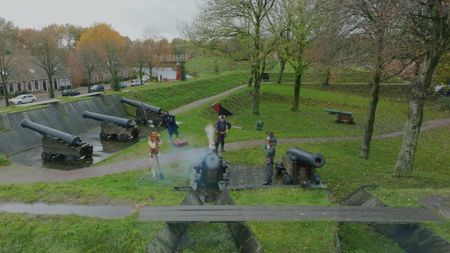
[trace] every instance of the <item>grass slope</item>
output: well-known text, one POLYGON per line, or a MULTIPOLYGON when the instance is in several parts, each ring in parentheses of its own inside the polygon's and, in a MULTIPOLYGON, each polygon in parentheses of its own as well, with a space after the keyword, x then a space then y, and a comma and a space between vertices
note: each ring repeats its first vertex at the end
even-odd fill
POLYGON ((74 216, 67 216, 63 217, 53 216, 34 216, 10 214, 4 214, 0 213, 0 252, 11 253, 15 252, 46 253, 78 252, 83 253, 91 252, 100 253, 145 252, 146 246, 154 237, 163 226, 163 222, 148 222, 144 223, 138 222, 136 217, 131 217, 119 220, 105 220, 74 216))
POLYGON ((42 202, 59 203, 63 202, 70 203, 121 203, 145 205, 177 205, 183 200, 185 193, 174 191, 173 187, 179 185, 184 185, 188 184, 188 171, 174 166, 167 168, 165 172, 167 178, 163 181, 156 181, 152 179, 149 171, 145 170, 129 172, 88 179, 57 183, 39 183, 16 185, 0 185, 0 200, 5 201, 38 202, 42 202))

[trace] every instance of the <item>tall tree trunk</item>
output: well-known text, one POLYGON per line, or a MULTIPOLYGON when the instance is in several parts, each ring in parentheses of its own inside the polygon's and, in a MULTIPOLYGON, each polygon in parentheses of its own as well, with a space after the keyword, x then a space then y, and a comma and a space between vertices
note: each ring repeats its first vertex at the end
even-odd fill
POLYGON ((299 111, 299 102, 301 85, 302 71, 303 70, 296 70, 295 76, 294 91, 294 99, 293 104, 292 111, 299 111))
POLYGON ((279 85, 282 81, 282 78, 284 73, 286 62, 287 61, 283 58, 281 58, 280 61, 280 70, 277 82, 279 85))
POLYGON ((91 81, 92 73, 88 72, 87 82, 88 88, 88 93, 92 92, 91 91, 91 81))
POLYGON ((369 105, 368 111, 367 122, 364 133, 363 141, 360 150, 360 157, 364 159, 368 159, 369 157, 370 147, 373 134, 374 125, 377 107, 379 99, 379 91, 381 76, 381 71, 377 71, 373 79, 371 91, 371 99, 369 105))
POLYGON ((250 77, 248 81, 248 87, 251 87, 253 82, 254 74, 255 76, 255 71, 254 67, 252 67, 250 77))
POLYGON ((377 50, 376 67, 375 72, 373 73, 371 93, 371 99, 369 103, 367 121, 365 128, 363 139, 360 149, 360 157, 364 159, 369 159, 370 147, 373 134, 374 125, 375 121, 377 107, 379 100, 379 90, 383 68, 384 36, 384 30, 377 30, 378 37, 376 41, 377 50))
POLYGON ((139 77, 140 85, 144 84, 143 83, 143 67, 140 67, 139 70, 139 77))
POLYGON ((321 84, 324 86, 329 86, 330 84, 331 71, 330 67, 327 67, 326 71, 326 75, 323 83, 321 84))
POLYGON ((260 63, 257 63, 255 68, 254 71, 254 83, 253 88, 254 86, 253 97, 253 114, 258 115, 260 114, 259 108, 260 102, 260 89, 262 74, 260 68, 260 63))
POLYGON ((55 97, 53 84, 52 79, 52 75, 48 74, 48 78, 50 86, 50 98, 54 98, 55 97))
POLYGON ((395 176, 411 176, 413 169, 413 164, 421 127, 423 116, 423 111, 425 103, 426 90, 431 86, 432 77, 437 64, 439 62, 440 54, 435 50, 430 50, 425 56, 424 62, 418 74, 411 82, 411 96, 409 104, 409 109, 408 118, 405 127, 402 144, 399 152, 395 166, 395 176))
POLYGON ((2 83, 4 94, 6 108, 7 107, 9 106, 9 95, 8 84, 8 80, 7 78, 2 76, 2 83))

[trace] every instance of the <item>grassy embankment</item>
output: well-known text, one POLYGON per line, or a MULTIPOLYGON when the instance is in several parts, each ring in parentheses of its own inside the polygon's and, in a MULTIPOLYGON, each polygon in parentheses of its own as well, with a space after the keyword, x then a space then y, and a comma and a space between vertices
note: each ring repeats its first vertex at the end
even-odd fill
POLYGON ((146 247, 163 226, 163 222, 138 222, 136 217, 134 216, 118 220, 105 220, 74 216, 56 217, 58 216, 32 216, 0 213, 0 252, 18 252, 49 253, 72 252, 118 252, 145 252, 146 247))

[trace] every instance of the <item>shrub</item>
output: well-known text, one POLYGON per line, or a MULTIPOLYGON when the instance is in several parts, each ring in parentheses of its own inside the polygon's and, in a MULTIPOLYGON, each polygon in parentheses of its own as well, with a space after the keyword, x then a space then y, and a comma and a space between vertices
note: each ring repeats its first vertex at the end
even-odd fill
POLYGON ((438 97, 437 101, 439 108, 440 109, 446 111, 450 111, 450 97, 443 96, 439 96, 441 97, 438 97))
POLYGON ((1 154, 0 155, 0 166, 5 166, 10 164, 10 161, 9 160, 5 155, 1 154))

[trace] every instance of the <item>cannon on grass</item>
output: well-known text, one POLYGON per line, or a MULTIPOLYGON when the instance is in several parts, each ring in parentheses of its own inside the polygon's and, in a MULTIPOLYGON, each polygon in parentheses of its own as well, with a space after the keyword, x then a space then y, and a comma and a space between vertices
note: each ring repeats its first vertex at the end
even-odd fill
POLYGON ((165 125, 165 118, 167 117, 168 113, 164 112, 162 109, 149 104, 148 104, 128 98, 122 97, 120 102, 127 104, 136 108, 136 117, 135 119, 136 123, 141 124, 146 124, 150 123, 152 125, 156 127, 165 125))
POLYGON ((43 150, 41 154, 41 157, 44 162, 48 162, 53 160, 59 157, 63 157, 66 164, 77 164, 84 159, 87 162, 92 162, 93 146, 88 144, 84 142, 78 137, 72 135, 68 133, 57 130, 31 121, 27 119, 23 119, 20 124, 23 128, 27 128, 32 130, 43 135, 43 150))
POLYGON ((276 168, 279 175, 282 175, 283 179, 283 184, 288 185, 301 185, 306 187, 319 188, 323 188, 324 186, 321 181, 319 176, 315 173, 315 169, 322 167, 325 163, 324 157, 320 154, 313 154, 299 148, 290 148, 282 158, 281 162, 276 164, 276 168))
POLYGON ((337 115, 336 118, 336 123, 340 123, 355 124, 352 112, 340 110, 332 109, 325 109, 325 111, 329 113, 331 115, 337 115))
POLYGON ((225 190, 229 182, 228 167, 219 155, 211 149, 204 156, 200 161, 200 162, 193 167, 194 179, 193 177, 192 187, 201 200, 205 202, 209 202, 215 200, 220 193, 225 190))
POLYGON ((134 121, 130 119, 101 114, 88 111, 83 111, 83 117, 91 119, 102 122, 101 126, 100 139, 103 140, 117 140, 121 142, 125 142, 131 139, 138 139, 139 131, 134 121))

